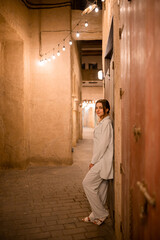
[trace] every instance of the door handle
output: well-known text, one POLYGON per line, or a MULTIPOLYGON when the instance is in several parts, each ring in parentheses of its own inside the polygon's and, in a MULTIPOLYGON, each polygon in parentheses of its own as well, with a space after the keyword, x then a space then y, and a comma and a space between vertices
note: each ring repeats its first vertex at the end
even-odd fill
POLYGON ((147 216, 148 212, 148 204, 149 204, 153 207, 157 206, 156 205, 156 201, 155 198, 154 198, 149 194, 145 185, 145 184, 139 181, 137 181, 137 185, 139 188, 144 197, 144 201, 142 206, 141 207, 140 214, 140 218, 143 219, 147 216))
POLYGON ((146 186, 144 185, 145 184, 139 181, 137 181, 137 184, 141 192, 149 204, 153 207, 155 207, 156 203, 155 198, 151 197, 151 196, 148 192, 146 186))

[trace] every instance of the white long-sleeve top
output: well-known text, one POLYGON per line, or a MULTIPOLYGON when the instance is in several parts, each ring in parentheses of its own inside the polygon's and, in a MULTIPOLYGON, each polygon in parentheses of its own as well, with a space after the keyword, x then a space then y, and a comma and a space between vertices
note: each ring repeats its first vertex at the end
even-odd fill
POLYGON ((98 167, 100 164, 100 177, 104 179, 112 179, 113 177, 113 130, 111 120, 109 116, 107 116, 101 121, 99 123, 95 128, 94 130, 93 147, 93 155, 91 163, 94 164, 94 168, 96 168, 96 163, 98 167))

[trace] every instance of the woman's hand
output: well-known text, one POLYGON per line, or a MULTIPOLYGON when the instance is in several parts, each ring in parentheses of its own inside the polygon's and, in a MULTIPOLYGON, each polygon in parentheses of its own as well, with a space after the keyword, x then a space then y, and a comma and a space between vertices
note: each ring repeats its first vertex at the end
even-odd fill
POLYGON ((89 170, 95 165, 91 163, 89 165, 89 170))

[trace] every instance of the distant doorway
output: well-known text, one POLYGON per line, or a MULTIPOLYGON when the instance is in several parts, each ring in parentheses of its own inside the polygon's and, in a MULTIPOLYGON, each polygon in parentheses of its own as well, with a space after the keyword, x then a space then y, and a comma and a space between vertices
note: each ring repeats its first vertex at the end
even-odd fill
POLYGON ((82 110, 82 126, 85 127, 90 128, 94 128, 96 123, 95 105, 95 102, 93 101, 83 101, 82 110))

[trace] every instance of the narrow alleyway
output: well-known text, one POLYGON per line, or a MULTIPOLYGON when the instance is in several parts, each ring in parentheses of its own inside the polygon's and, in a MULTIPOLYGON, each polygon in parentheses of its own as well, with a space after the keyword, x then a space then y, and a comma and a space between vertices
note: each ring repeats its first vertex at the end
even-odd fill
POLYGON ((87 216, 90 210, 88 202, 85 197, 82 187, 82 179, 87 171, 89 162, 92 154, 92 130, 88 129, 85 129, 84 134, 84 140, 80 140, 73 152, 74 162, 72 166, 55 167, 51 166, 40 167, 34 166, 30 167, 26 170, 0 170, 0 240, 18 240, 22 239, 27 240, 37 239, 70 240, 90 239, 99 240, 115 240, 111 219, 107 219, 105 223, 99 227, 91 223, 83 223, 81 220, 82 217, 87 216))

